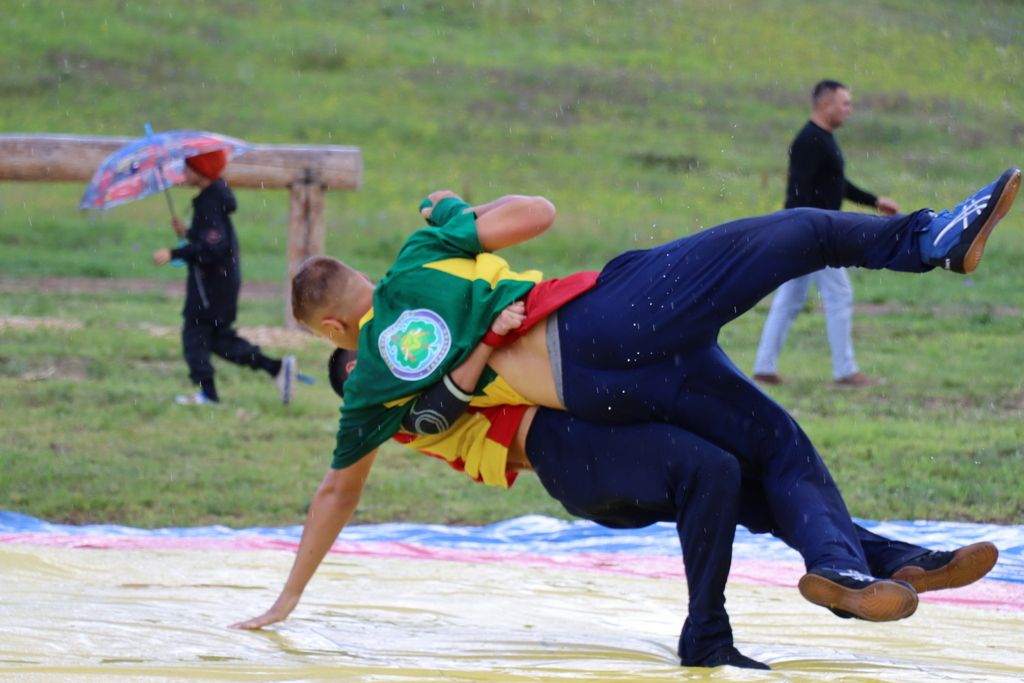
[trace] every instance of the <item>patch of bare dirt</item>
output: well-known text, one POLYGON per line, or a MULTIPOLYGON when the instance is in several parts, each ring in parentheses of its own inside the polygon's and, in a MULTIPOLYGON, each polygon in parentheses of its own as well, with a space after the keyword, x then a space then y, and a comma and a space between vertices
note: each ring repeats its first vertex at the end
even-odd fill
MULTIPOLYGON (((160 292, 173 297, 184 296, 184 281, 162 281, 143 279, 114 278, 62 277, 39 277, 17 278, 6 277, 0 279, 0 293, 16 293, 30 291, 77 293, 90 293, 128 291, 135 292, 160 292)), ((283 284, 276 282, 259 281, 242 283, 241 299, 283 298, 283 284)))
MULTIPOLYGON (((300 348, 312 342, 316 338, 311 334, 303 330, 293 330, 281 327, 260 326, 238 327, 239 334, 253 343, 263 346, 291 349, 300 348)), ((77 330, 85 327, 81 321, 63 318, 50 317, 0 316, 0 331, 7 329, 20 330, 50 329, 55 330, 77 330)), ((138 327, 155 337, 168 337, 180 335, 180 327, 142 323, 138 327)))
POLYGON ((0 358, 0 374, 5 374, 21 381, 32 382, 54 379, 81 381, 88 378, 88 360, 81 358, 73 357, 58 358, 29 367, 14 368, 8 367, 7 359, 0 358))
MULTIPOLYGON (((315 341, 315 337, 311 334, 302 330, 292 330, 281 327, 252 326, 238 328, 238 334, 244 338, 255 344, 276 349, 294 349, 303 347, 315 341)), ((180 333, 180 328, 176 327, 144 323, 140 325, 141 329, 156 337, 177 337, 180 333)))
POLYGON ((76 330, 83 328, 83 322, 70 319, 47 317, 0 316, 0 330, 10 329, 19 330, 51 329, 60 330, 76 330))

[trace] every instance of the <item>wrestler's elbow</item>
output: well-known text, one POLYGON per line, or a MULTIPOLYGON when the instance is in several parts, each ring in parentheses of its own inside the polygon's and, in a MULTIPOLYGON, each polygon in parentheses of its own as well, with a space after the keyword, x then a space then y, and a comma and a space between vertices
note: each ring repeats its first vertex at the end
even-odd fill
POLYGON ((477 231, 481 246, 487 251, 496 251, 535 238, 549 229, 555 218, 555 206, 547 199, 540 196, 517 196, 514 200, 506 203, 495 210, 481 215, 477 221, 477 231))
POLYGON ((538 234, 547 231, 553 224, 557 213, 555 205, 549 200, 542 196, 536 196, 531 198, 531 216, 535 218, 538 234))

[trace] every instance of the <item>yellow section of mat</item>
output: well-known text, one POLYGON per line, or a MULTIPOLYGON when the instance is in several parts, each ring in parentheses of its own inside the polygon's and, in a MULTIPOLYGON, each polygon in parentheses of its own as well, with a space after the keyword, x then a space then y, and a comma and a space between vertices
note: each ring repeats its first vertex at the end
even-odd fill
POLYGON ((539 569, 508 565, 329 556, 290 620, 260 633, 229 630, 225 625, 260 613, 271 604, 292 562, 290 553, 262 552, 142 551, 70 549, 0 545, 0 681, 349 681, 366 682, 449 681, 468 682, 750 680, 829 681, 1024 680, 1024 613, 922 603, 917 614, 901 623, 875 624, 840 619, 803 601, 794 589, 732 584, 727 595, 737 643, 743 653, 771 664, 774 671, 680 669, 674 653, 686 595, 684 585, 674 580, 629 577, 570 569, 539 569))

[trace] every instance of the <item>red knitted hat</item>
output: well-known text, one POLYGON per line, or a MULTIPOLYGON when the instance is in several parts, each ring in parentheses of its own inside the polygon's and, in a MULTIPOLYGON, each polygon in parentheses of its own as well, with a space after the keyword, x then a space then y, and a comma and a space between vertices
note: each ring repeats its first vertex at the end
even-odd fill
POLYGON ((197 173, 211 180, 216 180, 221 174, 227 163, 227 154, 225 149, 220 149, 209 152, 185 158, 185 163, 197 173))

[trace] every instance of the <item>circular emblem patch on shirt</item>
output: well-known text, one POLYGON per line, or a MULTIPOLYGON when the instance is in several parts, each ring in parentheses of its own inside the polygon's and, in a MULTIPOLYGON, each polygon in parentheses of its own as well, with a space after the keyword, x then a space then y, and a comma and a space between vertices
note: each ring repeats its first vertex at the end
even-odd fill
POLYGON ((445 321, 436 313, 427 309, 416 309, 403 312, 396 322, 387 327, 378 337, 378 345, 380 354, 392 373, 400 379, 410 381, 422 379, 434 371, 446 356, 451 347, 451 334, 445 321))

